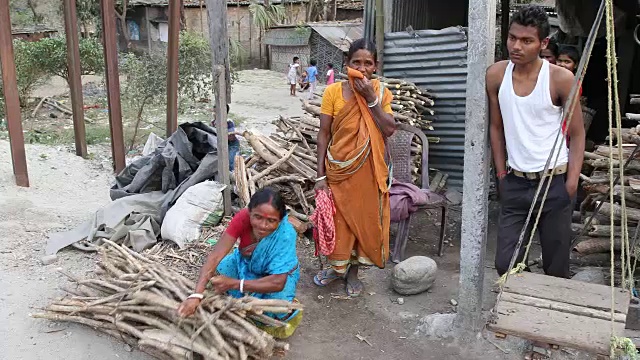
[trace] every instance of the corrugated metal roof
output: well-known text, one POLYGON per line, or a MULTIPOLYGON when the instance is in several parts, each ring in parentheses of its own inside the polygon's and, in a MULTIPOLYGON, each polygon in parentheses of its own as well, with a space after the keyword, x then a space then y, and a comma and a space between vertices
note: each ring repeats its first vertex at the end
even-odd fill
POLYGON ((363 37, 364 25, 360 22, 318 22, 314 23, 308 23, 307 25, 332 44, 343 51, 347 52, 352 42, 363 37))
POLYGON ((440 143, 429 145, 429 166, 450 174, 448 185, 452 187, 462 187, 464 148, 466 92, 467 60, 467 39, 466 30, 460 27, 452 27, 439 30, 421 30, 410 33, 406 32, 385 33, 383 75, 394 78, 405 79, 431 92, 436 96, 434 109, 435 113, 433 125, 435 130, 426 132, 430 136, 440 137, 440 143))
POLYGON ((277 28, 272 28, 265 33, 263 41, 266 45, 283 46, 304 46, 308 45, 311 32, 310 28, 302 27, 279 27, 277 28))
POLYGON ((24 26, 12 26, 12 34, 25 34, 42 33, 57 32, 59 31, 55 29, 41 24, 36 24, 38 25, 24 26))

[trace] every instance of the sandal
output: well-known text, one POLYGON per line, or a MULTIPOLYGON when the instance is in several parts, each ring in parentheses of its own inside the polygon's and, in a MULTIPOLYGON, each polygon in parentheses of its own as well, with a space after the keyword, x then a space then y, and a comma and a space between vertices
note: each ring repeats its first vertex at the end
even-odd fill
POLYGON ((314 284, 320 287, 324 287, 328 285, 334 281, 339 279, 343 277, 342 276, 334 271, 335 270, 328 268, 330 269, 324 269, 319 272, 313 277, 314 284))

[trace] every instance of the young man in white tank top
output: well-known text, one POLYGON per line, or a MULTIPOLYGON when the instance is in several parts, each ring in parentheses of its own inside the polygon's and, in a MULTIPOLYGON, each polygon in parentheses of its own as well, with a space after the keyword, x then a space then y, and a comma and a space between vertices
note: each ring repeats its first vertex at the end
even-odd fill
MULTIPOLYGON (((584 154, 585 133, 581 111, 575 111, 567 132, 571 139, 569 150, 564 141, 556 145, 554 155, 547 170, 545 166, 563 121, 562 108, 569 98, 574 76, 570 71, 549 63, 539 57, 540 51, 545 48, 549 40, 549 25, 547 13, 540 7, 531 5, 524 7, 512 17, 507 42, 510 61, 501 61, 489 67, 486 76, 490 118, 490 138, 495 169, 498 178, 501 207, 495 265, 500 276, 507 271, 539 182, 550 178, 549 174, 554 173, 537 229, 542 249, 543 269, 548 276, 569 277, 569 263, 571 236, 571 216, 584 154), (554 168, 556 154, 559 160, 554 168)), ((529 235, 529 228, 516 263, 522 260, 529 235)), ((541 192, 530 226, 534 223, 542 196, 541 192)))

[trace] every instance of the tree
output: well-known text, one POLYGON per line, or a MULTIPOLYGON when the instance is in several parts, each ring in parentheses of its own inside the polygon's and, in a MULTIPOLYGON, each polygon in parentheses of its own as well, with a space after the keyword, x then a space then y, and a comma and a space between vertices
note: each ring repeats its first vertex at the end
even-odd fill
MULTIPOLYGON (((54 37, 52 38, 45 38, 33 43, 33 55, 37 56, 39 65, 44 72, 51 76, 60 76, 69 82, 69 76, 67 62, 67 47, 65 38, 61 37, 54 37)), ((104 68, 103 48, 99 41, 94 38, 81 38, 79 41, 79 46, 81 69, 81 75, 87 75, 101 73, 104 68)))
POLYGON ((260 59, 263 59, 262 54, 263 46, 262 41, 263 33, 268 29, 278 24, 283 23, 287 16, 285 7, 282 5, 270 5, 266 0, 264 5, 253 1, 249 6, 249 10, 254 24, 259 30, 259 44, 260 42, 259 55, 260 59))
POLYGON ((120 24, 122 34, 125 40, 127 50, 131 48, 130 35, 128 25, 126 21, 126 17, 129 4, 127 0, 121 0, 120 4, 116 3, 115 8, 115 12, 120 24))
POLYGON ((31 42, 20 40, 14 40, 13 44, 14 48, 14 57, 16 69, 18 92, 21 106, 25 106, 30 98, 31 94, 36 87, 45 83, 51 76, 41 67, 40 62, 42 56, 39 47, 37 46, 38 42, 31 42))
POLYGON ((79 23, 82 29, 82 37, 87 38, 89 37, 89 29, 92 25, 97 28, 102 25, 100 19, 101 15, 99 3, 99 0, 76 0, 76 12, 79 23))

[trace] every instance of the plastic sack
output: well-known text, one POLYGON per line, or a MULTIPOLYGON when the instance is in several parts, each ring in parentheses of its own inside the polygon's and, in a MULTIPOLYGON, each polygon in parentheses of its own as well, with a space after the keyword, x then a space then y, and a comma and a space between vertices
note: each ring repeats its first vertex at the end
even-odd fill
POLYGON ((208 227, 218 225, 224 215, 223 206, 223 198, 222 191, 226 186, 214 181, 206 181, 190 187, 180 196, 176 202, 167 212, 163 220, 161 228, 161 235, 163 239, 174 241, 182 249, 186 244, 199 238, 203 226, 208 227))

